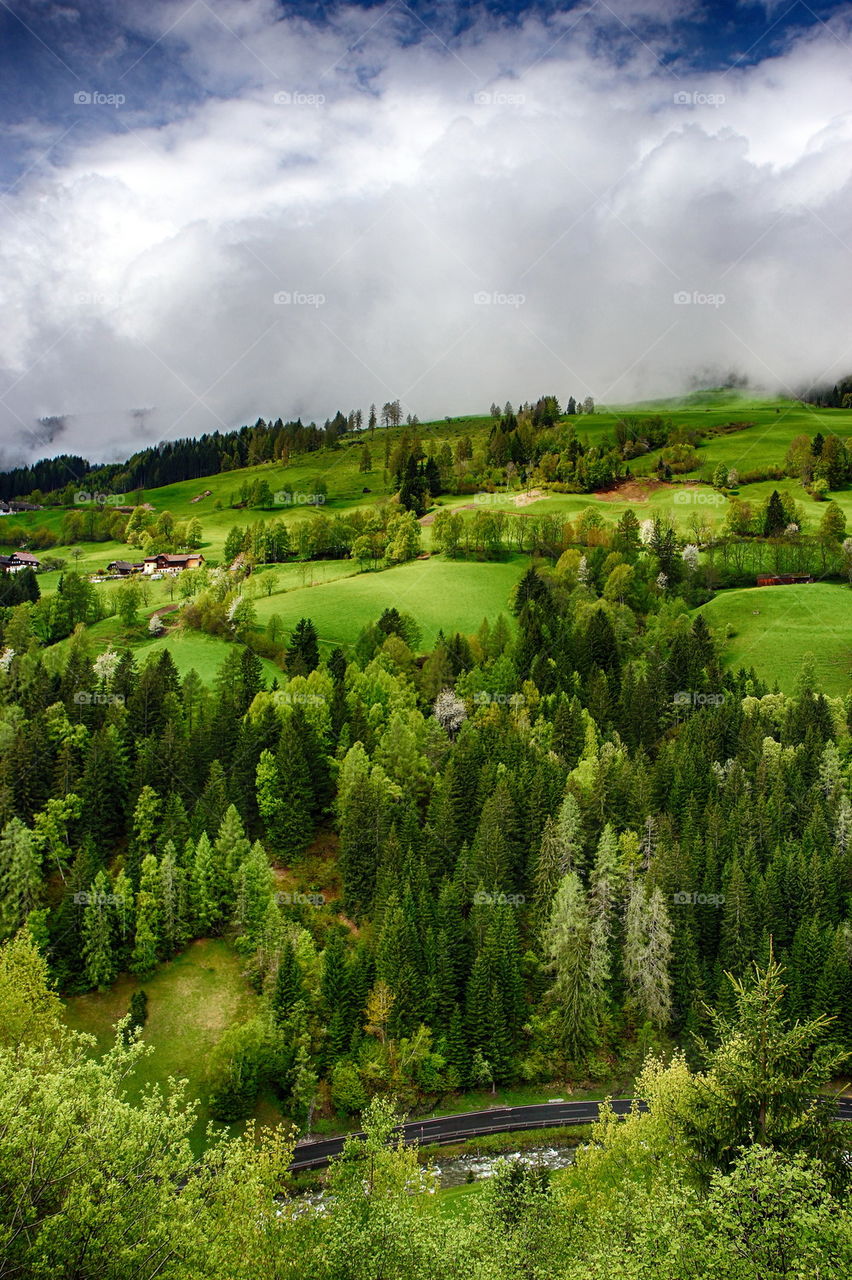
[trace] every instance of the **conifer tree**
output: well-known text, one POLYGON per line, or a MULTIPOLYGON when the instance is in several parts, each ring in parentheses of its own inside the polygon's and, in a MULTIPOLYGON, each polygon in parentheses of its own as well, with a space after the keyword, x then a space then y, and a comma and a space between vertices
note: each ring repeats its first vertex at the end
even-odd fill
POLYGON ((160 932, 159 877, 157 860, 153 854, 148 854, 143 860, 140 879, 140 888, 136 898, 136 927, 131 964, 132 971, 142 976, 149 976, 157 966, 160 932))
POLYGON ((0 834, 0 933, 4 937, 10 936, 23 924, 29 914, 41 902, 43 893, 41 871, 41 860, 32 831, 17 818, 11 818, 0 834))
POLYGON ((206 831, 202 831, 197 843, 190 876, 190 898, 192 909, 192 916, 195 936, 202 937, 209 936, 219 916, 219 910, 215 895, 213 855, 211 843, 206 831))
POLYGON ((236 875, 236 904, 234 920, 238 933, 237 944, 242 951, 249 952, 256 948, 268 907, 272 900, 274 877, 266 854, 260 842, 256 841, 240 865, 236 875))
POLYGON ((138 890, 143 859, 155 850, 160 829, 162 805, 160 798, 151 786, 145 786, 140 793, 136 803, 132 819, 132 833, 126 863, 126 869, 132 884, 138 890))
POLYGON ((172 956, 182 948, 189 939, 190 933, 188 917, 189 910, 186 872, 177 862, 174 844, 167 842, 159 864, 160 935, 165 956, 172 956))
POLYGON ((105 871, 101 870, 95 878, 87 895, 83 914, 82 943, 85 977, 90 986, 104 990, 112 984, 118 970, 117 959, 114 942, 115 920, 112 889, 105 871))
POLYGON ((289 1019, 295 1006, 306 997, 301 969, 298 962, 292 942, 287 940, 282 947, 273 985, 271 999, 271 1004, 276 1021, 280 1026, 289 1019))
POLYGON ((630 992, 640 1015, 658 1028, 665 1028, 671 1020, 671 981, 670 970, 672 939, 671 923, 662 893, 658 885, 648 894, 643 882, 637 878, 630 887, 627 904, 624 950, 624 970, 630 992))
POLYGON ((570 1061, 580 1061, 595 1042, 599 1015, 597 992, 593 990, 589 974, 591 939, 591 925, 586 896, 579 878, 575 872, 568 872, 559 883, 545 931, 544 942, 545 955, 554 977, 551 1000, 555 1010, 561 1046, 570 1061))

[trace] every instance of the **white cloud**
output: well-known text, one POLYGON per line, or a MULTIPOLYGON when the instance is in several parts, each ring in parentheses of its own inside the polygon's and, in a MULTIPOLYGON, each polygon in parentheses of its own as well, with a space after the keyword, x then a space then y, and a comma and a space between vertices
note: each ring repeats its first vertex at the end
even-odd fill
MULTIPOLYGON (((610 43, 575 11, 549 26, 532 17, 516 32, 481 26, 448 52, 435 38, 402 48, 396 36, 397 16, 343 12, 332 29, 275 19, 271 5, 217 5, 216 18, 201 4, 185 11, 168 37, 205 96, 159 125, 140 125, 132 72, 111 89, 128 97, 119 131, 82 140, 53 169, 36 168, 0 205, 5 302, 0 317, 0 432, 7 443, 42 415, 70 415, 58 446, 119 455, 133 442, 135 407, 154 406, 145 426, 147 440, 233 426, 262 414, 320 416, 397 396, 422 417, 475 410, 548 391, 614 400, 681 391, 693 377, 739 372, 773 389, 852 370, 848 274, 852 240, 852 97, 847 30, 816 29, 770 61, 721 75, 662 68, 650 39, 638 42, 614 19, 610 43), (277 292, 313 296, 313 302, 274 303, 277 292)), ((643 17, 641 0, 619 14, 625 23, 643 17)))

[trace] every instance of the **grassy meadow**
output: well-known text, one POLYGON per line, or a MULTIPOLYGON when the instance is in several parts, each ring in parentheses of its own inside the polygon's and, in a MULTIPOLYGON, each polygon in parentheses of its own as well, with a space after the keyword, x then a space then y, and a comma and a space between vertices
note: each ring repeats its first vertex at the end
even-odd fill
POLYGON ((431 648, 439 630, 473 633, 486 616, 492 622, 501 611, 508 616, 512 593, 529 560, 521 555, 494 562, 454 561, 439 557, 417 560, 380 571, 370 571, 264 597, 256 599, 258 621, 263 624, 275 613, 289 630, 303 615, 313 619, 320 641, 329 645, 352 645, 363 627, 377 619, 385 608, 394 607, 413 616, 421 631, 421 648, 431 648))
POLYGON ((131 975, 122 973, 109 990, 74 996, 65 999, 66 1021, 71 1029, 95 1036, 95 1052, 104 1053, 115 1041, 115 1025, 127 1014, 131 994, 141 986, 148 994, 148 1018, 143 1031, 143 1041, 152 1051, 141 1061, 127 1083, 128 1099, 136 1102, 147 1089, 171 1078, 186 1080, 188 1097, 199 1101, 198 1119, 192 1134, 194 1149, 201 1151, 209 1115, 207 1110, 206 1064, 210 1053, 226 1029, 250 1018, 260 1002, 243 977, 241 960, 227 943, 214 938, 192 942, 178 957, 159 966, 153 975, 143 981, 131 975))
POLYGON ((725 666, 751 668, 772 687, 776 682, 783 692, 792 693, 805 654, 813 656, 818 685, 825 693, 845 697, 852 685, 852 590, 845 586, 825 583, 813 583, 804 585, 738 589, 719 593, 701 611, 717 639, 725 666))
MULTIPOLYGON (((742 472, 781 465, 790 442, 802 432, 852 436, 852 411, 821 410, 792 401, 758 401, 727 392, 706 391, 677 401, 606 407, 574 420, 580 438, 592 443, 606 442, 620 416, 658 413, 682 426, 703 429, 748 422, 747 428, 699 440, 699 466, 690 475, 691 485, 662 484, 651 476, 658 456, 655 451, 631 462, 634 482, 609 494, 547 494, 520 508, 513 493, 488 494, 488 509, 572 519, 591 506, 613 523, 630 507, 642 519, 665 515, 686 536, 699 522, 710 528, 723 524, 728 502, 705 482, 719 461, 742 472)), ((421 629, 423 648, 430 648, 439 630, 472 632, 484 618, 507 611, 513 588, 528 561, 518 554, 496 562, 450 561, 434 556, 380 571, 361 571, 354 560, 293 563, 264 567, 250 581, 260 627, 276 614, 288 630, 302 617, 312 617, 324 645, 351 645, 364 626, 390 606, 413 615, 421 629)), ((315 508, 298 504, 268 509, 234 509, 242 486, 263 477, 272 489, 311 494, 320 478, 329 490, 320 511, 334 515, 384 502, 391 496, 392 480, 384 471, 385 452, 395 444, 400 429, 379 429, 342 442, 339 448, 297 457, 290 466, 272 463, 145 491, 143 498, 157 511, 169 510, 178 521, 198 517, 203 528, 202 552, 211 564, 221 563, 225 539, 232 526, 279 518, 294 526, 313 515, 315 508), (371 450, 374 470, 363 474, 358 466, 365 442, 371 450)), ((713 601, 710 612, 722 630, 730 620, 738 635, 724 642, 726 662, 745 662, 784 685, 805 648, 818 649, 833 689, 846 680, 843 641, 810 629, 809 613, 794 605, 794 635, 786 647, 775 641, 783 623, 774 621, 780 601, 758 613, 735 591, 713 601)), ((226 652, 226 642, 174 628, 158 640, 150 641, 142 628, 129 636, 113 616, 89 629, 94 651, 129 642, 141 656, 168 645, 182 674, 193 668, 210 681, 226 652)), ((54 547, 43 554, 60 556, 80 572, 94 573, 116 558, 138 559, 138 550, 113 541, 54 547)), ((490 418, 477 416, 421 424, 419 429, 425 450, 434 452, 468 434, 476 441, 490 429, 490 418)), ((775 488, 790 492, 802 508, 805 530, 815 529, 825 508, 792 479, 741 484, 738 497, 759 503, 775 488)), ((145 616, 178 600, 174 579, 143 582, 145 616)), ((0 528, 47 526, 59 532, 64 512, 59 508, 5 517, 0 528)), ((443 494, 434 505, 473 518, 479 506, 474 494, 443 494)), ((832 495, 852 523, 852 488, 832 495)), ((56 570, 39 575, 43 595, 55 591, 60 575, 56 570)), ((432 551, 432 522, 427 517, 422 526, 423 552, 432 551)), ((96 590, 109 597, 120 584, 100 581, 96 590)), ((61 661, 66 641, 50 650, 61 661)), ((841 628, 848 617, 842 604, 838 614, 841 628)), ((276 668, 265 662, 266 677, 271 679, 276 668)))

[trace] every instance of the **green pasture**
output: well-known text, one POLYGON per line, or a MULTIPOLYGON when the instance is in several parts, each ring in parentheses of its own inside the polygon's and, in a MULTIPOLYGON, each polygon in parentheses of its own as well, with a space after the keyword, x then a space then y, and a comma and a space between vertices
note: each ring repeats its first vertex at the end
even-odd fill
POLYGON ((818 687, 829 695, 846 696, 852 686, 852 591, 846 586, 822 583, 793 586, 745 588, 720 592, 701 611, 716 637, 725 667, 753 669, 772 688, 776 681, 783 692, 792 693, 804 654, 813 654, 818 687), (728 628, 733 634, 726 638, 728 628))
POLYGON ((128 1079, 127 1092, 130 1101, 137 1101, 148 1087, 160 1085, 170 1077, 187 1080, 187 1096, 199 1102, 198 1120, 193 1131, 193 1145, 200 1151, 208 1117, 206 1075, 208 1056, 226 1029, 251 1017, 260 1003, 244 978, 240 959, 224 941, 207 939, 191 943, 179 957, 158 967, 152 977, 141 980, 131 975, 121 975, 107 992, 93 992, 65 999, 65 1018, 69 1028, 95 1036, 95 1052, 101 1054, 114 1043, 114 1025, 127 1014, 131 993, 143 987, 148 994, 148 1017, 142 1039, 151 1050, 128 1079))
POLYGON ((335 645, 352 645, 365 625, 377 620, 384 609, 394 607, 413 616, 421 630, 421 648, 432 648, 438 631, 474 633, 485 617, 492 621, 500 613, 509 614, 513 590, 529 562, 527 556, 513 556, 498 562, 451 561, 437 556, 378 571, 371 571, 297 591, 290 591, 255 600, 259 624, 264 624, 275 613, 289 630, 303 617, 312 618, 321 641, 335 645))

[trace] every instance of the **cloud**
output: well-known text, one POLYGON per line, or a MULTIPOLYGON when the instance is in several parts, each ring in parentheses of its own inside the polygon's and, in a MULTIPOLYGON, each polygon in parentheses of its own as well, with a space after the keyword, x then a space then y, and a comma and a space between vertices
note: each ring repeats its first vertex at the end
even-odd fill
MULTIPOLYGON (((678 52, 676 25, 690 9, 626 2, 597 10, 528 17, 511 29, 485 17, 456 40, 421 31, 412 42, 401 10, 341 10, 324 26, 280 16, 270 3, 203 5, 136 12, 125 44, 136 58, 156 40, 196 88, 173 102, 143 97, 139 67, 99 79, 99 92, 126 102, 70 104, 62 126, 73 130, 52 164, 37 163, 0 203, 5 304, 0 313, 0 433, 7 454, 34 447, 28 434, 43 417, 63 418, 62 448, 115 457, 144 441, 237 426, 260 415, 318 417, 398 397, 422 418, 472 411, 549 392, 615 402, 668 393, 735 371, 764 389, 789 389, 852 369, 848 272, 852 240, 852 105, 847 24, 803 32, 773 58, 727 72, 695 72, 678 52), (75 121, 108 118, 108 127, 78 131, 75 121)), ((35 154, 44 149, 44 124, 33 132, 35 154)))

